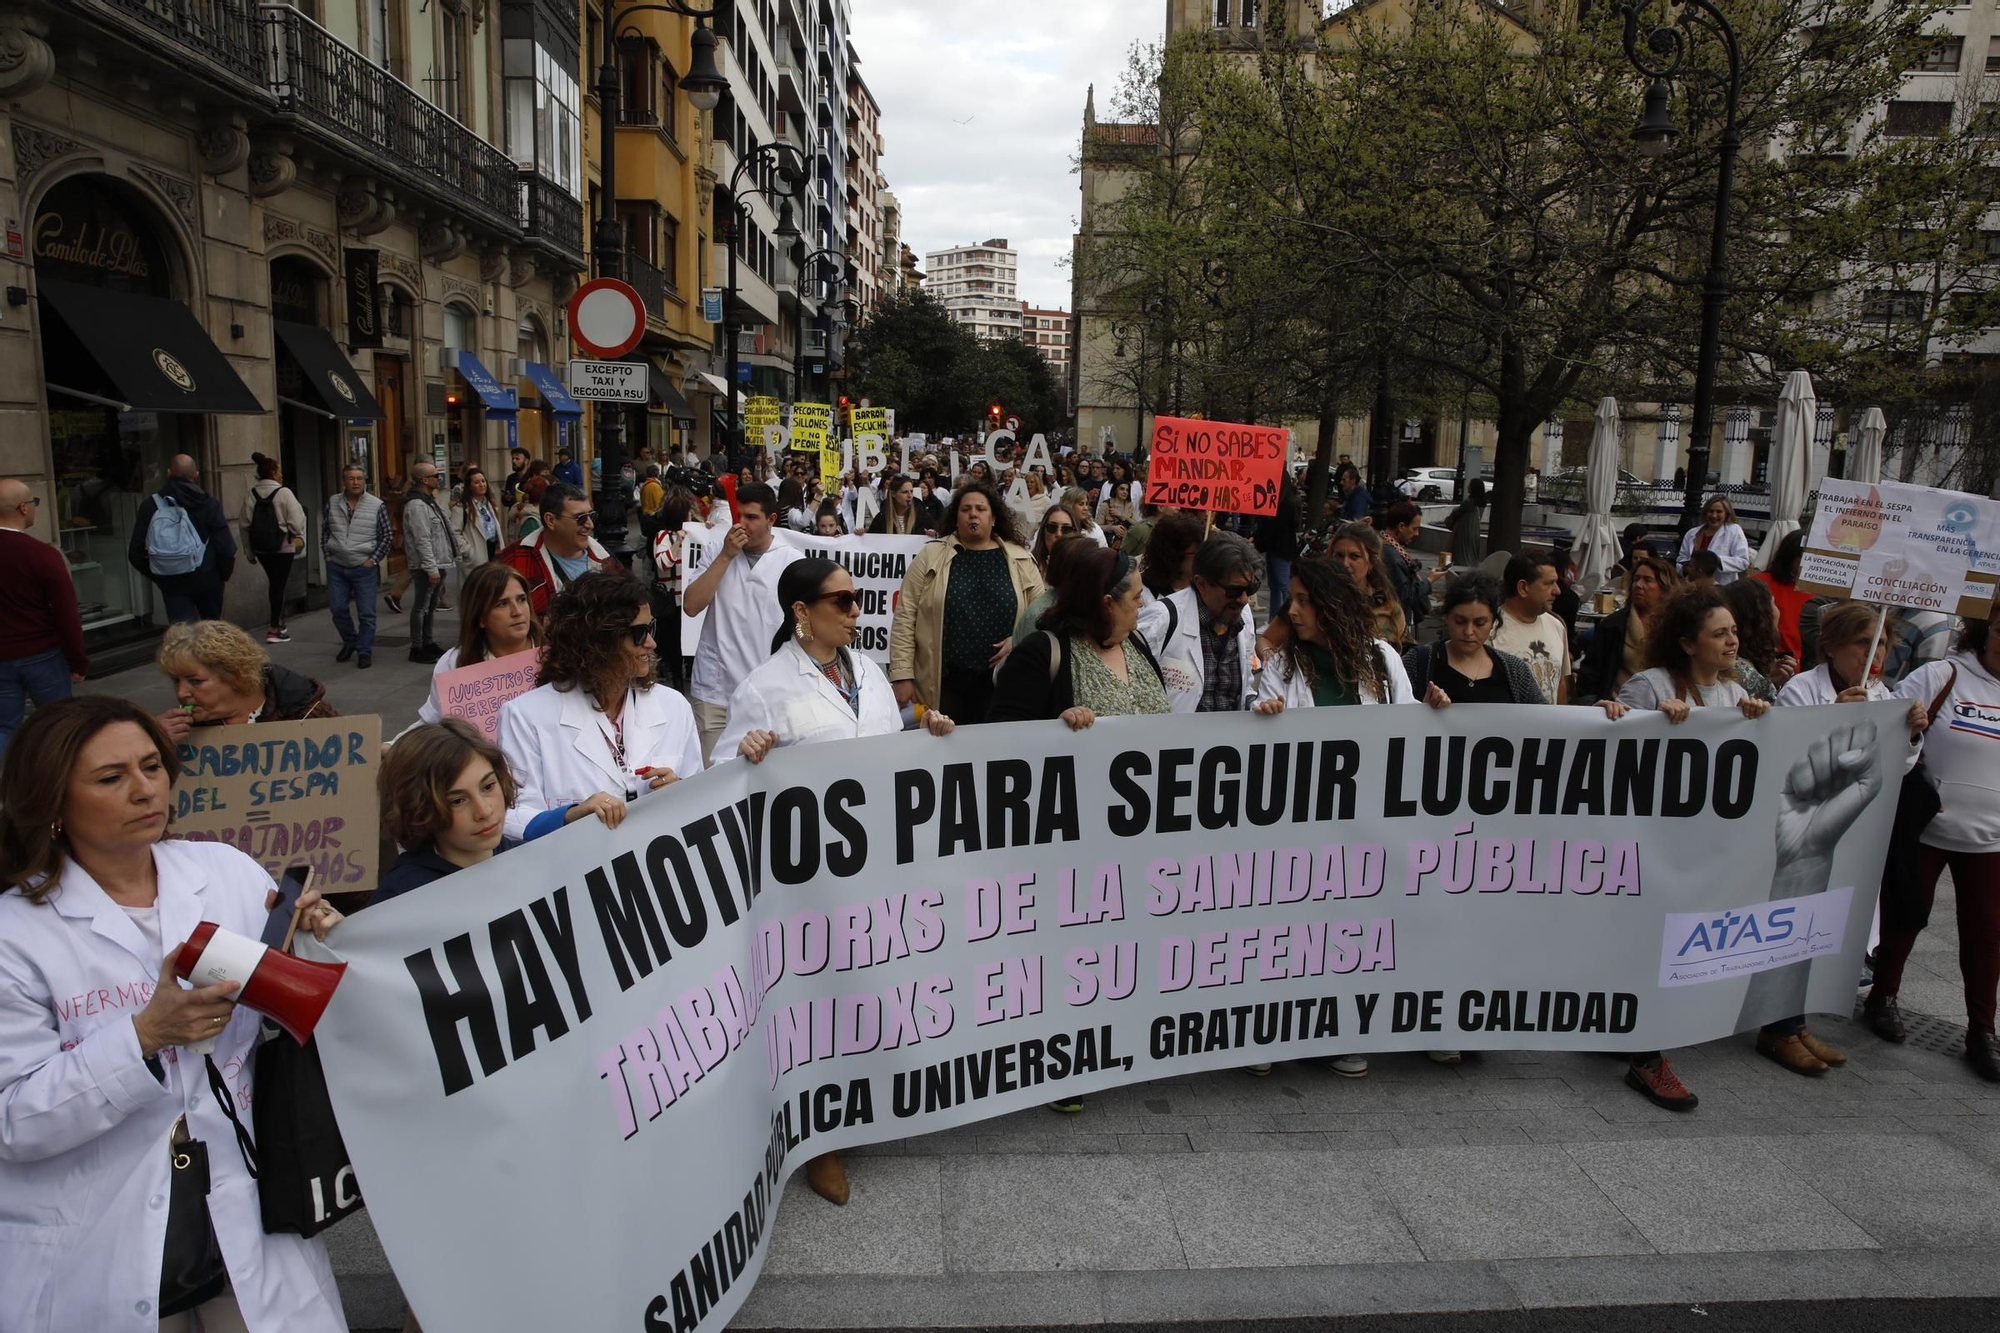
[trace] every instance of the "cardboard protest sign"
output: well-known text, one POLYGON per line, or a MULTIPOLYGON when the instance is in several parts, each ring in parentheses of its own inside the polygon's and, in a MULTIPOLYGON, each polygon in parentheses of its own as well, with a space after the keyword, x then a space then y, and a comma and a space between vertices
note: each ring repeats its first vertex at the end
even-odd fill
POLYGON ((530 650, 454 669, 439 676, 436 688, 442 711, 447 716, 460 718, 476 725, 489 740, 497 740, 497 725, 501 706, 533 688, 541 657, 540 649, 530 650))
POLYGON ((842 448, 830 441, 822 445, 819 454, 819 471, 821 484, 830 494, 838 487, 842 470, 842 448))
MULTIPOLYGON (((930 539, 923 536, 850 535, 837 538, 824 538, 774 527, 772 534, 775 543, 839 563, 852 577, 861 600, 861 618, 853 648, 886 666, 890 655, 889 641, 895 606, 909 563, 930 539)), ((683 552, 685 583, 691 585, 712 562, 715 549, 726 537, 728 526, 706 528, 692 521, 686 525, 683 552)), ((692 655, 701 638, 706 611, 696 616, 683 616, 680 641, 683 652, 692 655)))
POLYGON ((832 437, 829 428, 823 426, 794 424, 791 430, 789 447, 792 452, 811 453, 818 453, 825 449, 832 437))
POLYGON ((1148 504, 1218 512, 1275 515, 1286 455, 1288 432, 1282 428, 1157 416, 1150 447, 1149 469, 1143 501, 1148 504))
POLYGON ((1826 480, 1819 483, 1818 504, 1808 536, 1798 586, 1806 591, 1949 615, 1986 616, 2000 575, 2000 502, 1968 494, 1890 482, 1869 483, 1826 480))
POLYGON ((852 410, 850 435, 857 440, 865 436, 874 436, 884 440, 891 438, 894 428, 894 409, 876 407, 860 407, 852 410))
POLYGON ((759 432, 766 426, 781 424, 781 411, 778 399, 770 396, 759 395, 747 398, 743 408, 743 425, 747 431, 759 432))
POLYGON ((175 814, 169 835, 190 840, 225 842, 259 861, 276 880, 287 866, 304 861, 313 867, 315 885, 333 893, 371 889, 379 879, 379 810, 376 775, 380 760, 380 717, 366 715, 195 729, 176 746, 183 772, 174 789, 175 814))

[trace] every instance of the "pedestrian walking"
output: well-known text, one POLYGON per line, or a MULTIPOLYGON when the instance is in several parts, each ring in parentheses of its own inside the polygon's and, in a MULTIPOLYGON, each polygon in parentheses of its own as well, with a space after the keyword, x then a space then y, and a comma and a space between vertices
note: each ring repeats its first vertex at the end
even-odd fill
POLYGON ((434 642, 433 626, 436 608, 443 589, 444 571, 456 562, 449 523, 434 497, 441 479, 435 463, 420 459, 411 468, 411 486, 403 506, 405 558, 412 577, 410 616, 410 661, 434 664, 445 650, 434 642))
POLYGON ((520 488, 529 473, 531 454, 525 446, 517 445, 510 449, 511 471, 502 484, 500 502, 502 506, 511 507, 520 500, 520 488))
POLYGON ((499 514, 490 491, 489 481, 483 470, 475 466, 467 469, 458 494, 450 506, 450 516, 455 552, 461 572, 461 588, 463 583, 463 574, 491 562, 504 544, 499 514))
POLYGON ((180 622, 220 618, 224 587, 232 574, 238 550, 220 504, 201 487, 199 469, 193 458, 181 453, 170 460, 168 477, 160 491, 147 497, 137 509, 128 546, 128 563, 160 591, 169 621, 180 622))
POLYGON ((280 461, 256 452, 252 457, 259 477, 245 497, 242 521, 250 560, 261 567, 267 579, 269 604, 266 642, 274 643, 290 642, 284 611, 285 590, 296 557, 305 545, 306 516, 295 494, 284 483, 280 461))
POLYGON ((4 757, 11 735, 21 725, 29 699, 40 709, 72 695, 72 685, 83 680, 88 668, 78 604, 69 568, 58 548, 29 534, 40 501, 22 481, 0 478, 0 758, 4 757))
POLYGON ((582 490, 584 482, 582 468, 574 459, 571 449, 567 446, 560 446, 557 451, 557 461, 552 470, 555 480, 582 490))
POLYGON ((367 490, 367 472, 360 464, 350 464, 342 472, 342 492, 327 499, 320 541, 327 571, 330 616, 342 642, 335 661, 345 662, 357 656, 359 668, 371 668, 377 621, 376 603, 382 562, 387 559, 394 538, 386 504, 367 490))
POLYGON ((1695 552, 1709 552, 1716 557, 1718 567, 1713 572, 1714 582, 1719 585, 1731 584, 1748 569, 1752 556, 1751 548, 1730 501, 1721 493, 1710 497, 1702 510, 1702 523, 1685 534, 1681 543, 1676 563, 1687 572, 1695 552))

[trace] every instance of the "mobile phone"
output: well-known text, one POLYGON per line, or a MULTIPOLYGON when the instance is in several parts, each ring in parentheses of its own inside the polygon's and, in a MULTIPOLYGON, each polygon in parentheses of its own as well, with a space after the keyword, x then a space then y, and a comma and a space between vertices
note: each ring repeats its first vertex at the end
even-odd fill
POLYGON ((300 862, 286 867, 276 884, 278 899, 270 911, 260 938, 264 944, 274 949, 282 949, 300 896, 309 886, 314 872, 309 864, 300 862))

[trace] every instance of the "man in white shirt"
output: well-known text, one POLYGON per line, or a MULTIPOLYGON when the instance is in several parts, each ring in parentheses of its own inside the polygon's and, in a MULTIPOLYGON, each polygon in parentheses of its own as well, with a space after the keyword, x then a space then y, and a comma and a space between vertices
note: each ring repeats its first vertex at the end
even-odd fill
POLYGON ((739 521, 730 528, 708 567, 685 591, 682 602, 687 615, 707 613, 695 657, 690 694, 706 763, 727 726, 729 698, 745 677, 772 655, 772 640, 783 618, 775 587, 784 568, 804 554, 794 547, 774 546, 772 528, 779 504, 770 486, 756 484, 739 488, 736 499, 739 521))
POLYGON ((1559 590, 1558 568, 1549 554, 1517 554, 1510 559, 1505 572, 1506 597, 1501 616, 1489 642, 1494 649, 1518 657, 1527 664, 1548 704, 1567 703, 1572 666, 1566 630, 1561 620, 1550 612, 1559 590))

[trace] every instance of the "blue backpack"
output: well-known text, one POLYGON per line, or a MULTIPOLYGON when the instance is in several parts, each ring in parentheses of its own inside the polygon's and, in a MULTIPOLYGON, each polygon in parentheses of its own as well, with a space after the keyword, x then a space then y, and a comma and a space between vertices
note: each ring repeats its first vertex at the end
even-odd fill
POLYGON ((194 573, 202 567, 208 544, 200 535, 191 514, 163 492, 155 496, 156 512, 149 524, 146 548, 152 573, 161 577, 194 573))

